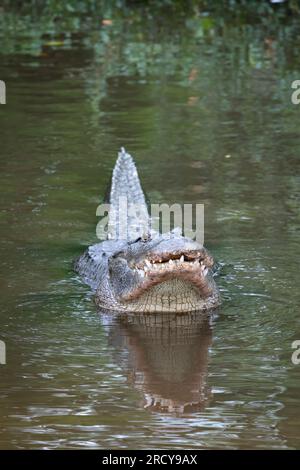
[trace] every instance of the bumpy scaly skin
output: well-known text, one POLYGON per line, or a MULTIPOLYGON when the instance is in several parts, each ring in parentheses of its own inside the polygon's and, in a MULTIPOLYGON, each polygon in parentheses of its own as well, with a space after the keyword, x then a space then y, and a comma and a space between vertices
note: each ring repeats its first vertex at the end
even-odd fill
MULTIPOLYGON (((211 272, 213 260, 203 246, 190 239, 172 232, 164 235, 157 234, 132 240, 129 233, 126 241, 122 240, 107 240, 92 246, 75 262, 75 269, 96 292, 95 299, 98 306, 102 308, 116 311, 147 312, 181 312, 205 310, 216 307, 220 302, 219 293, 211 272)), ((141 203, 142 208, 146 214, 146 204, 134 163, 128 154, 122 150, 117 161, 113 174, 109 201, 112 207, 115 222, 109 226, 109 235, 120 232, 116 222, 119 217, 117 203, 120 197, 126 197, 129 203, 141 203)), ((138 227, 139 219, 132 216, 129 222, 134 227, 138 227)))

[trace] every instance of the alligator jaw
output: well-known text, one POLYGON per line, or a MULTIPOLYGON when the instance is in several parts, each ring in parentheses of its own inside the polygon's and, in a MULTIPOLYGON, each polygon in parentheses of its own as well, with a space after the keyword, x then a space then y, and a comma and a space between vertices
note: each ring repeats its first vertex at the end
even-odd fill
POLYGON ((200 251, 194 252, 189 251, 187 252, 178 252, 169 254, 165 254, 161 256, 152 256, 137 264, 133 269, 138 277, 139 281, 136 287, 122 296, 122 301, 127 301, 136 299, 151 287, 172 279, 182 279, 191 283, 192 286, 199 291, 201 297, 205 298, 212 294, 212 288, 206 277, 210 266, 212 266, 213 262, 212 258, 206 253, 200 251))
POLYGON ((213 258, 209 255, 205 249, 200 249, 196 250, 184 250, 168 252, 159 253, 153 253, 141 261, 137 263, 130 266, 132 268, 136 268, 141 269, 154 267, 155 268, 160 267, 158 268, 167 267, 166 263, 172 264, 173 261, 177 266, 181 266, 186 265, 191 262, 199 262, 207 267, 212 267, 214 263, 213 258))

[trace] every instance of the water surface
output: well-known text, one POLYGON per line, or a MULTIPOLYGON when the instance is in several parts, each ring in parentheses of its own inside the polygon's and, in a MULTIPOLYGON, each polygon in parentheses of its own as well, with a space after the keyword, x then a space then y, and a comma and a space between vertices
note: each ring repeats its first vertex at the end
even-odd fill
POLYGON ((45 37, 32 50, 22 36, 1 55, 0 76, 7 84, 7 104, 0 108, 1 147, 1 339, 7 343, 7 365, 1 365, 0 448, 166 448, 170 449, 225 448, 295 448, 300 446, 299 367, 291 363, 292 341, 300 338, 299 309, 299 198, 300 108, 291 104, 291 82, 298 77, 300 59, 295 40, 300 36, 284 29, 273 38, 252 26, 239 31, 226 29, 204 37, 185 39, 185 35, 151 38, 126 32, 122 38, 83 35, 68 41, 51 42, 45 37), (205 203, 205 242, 222 267, 218 280, 224 304, 213 317, 117 317, 97 313, 90 291, 72 271, 72 260, 89 244, 96 242, 96 209, 106 188, 119 146, 124 145, 135 157, 144 187, 151 202, 205 203))

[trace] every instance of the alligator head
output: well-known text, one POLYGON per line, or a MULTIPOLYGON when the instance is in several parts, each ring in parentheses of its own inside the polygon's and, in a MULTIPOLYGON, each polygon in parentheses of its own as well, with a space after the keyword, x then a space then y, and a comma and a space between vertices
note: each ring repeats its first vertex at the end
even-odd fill
MULTIPOLYGON (((215 302, 218 296, 215 283, 212 277, 211 271, 213 260, 204 247, 191 239, 169 233, 152 238, 143 239, 139 238, 108 258, 108 269, 107 276, 109 289, 119 309, 145 311, 151 312, 156 311, 162 312, 167 311, 179 312, 196 310, 208 308, 215 302)), ((101 300, 103 296, 98 292, 97 299, 100 306, 107 307, 101 300)))

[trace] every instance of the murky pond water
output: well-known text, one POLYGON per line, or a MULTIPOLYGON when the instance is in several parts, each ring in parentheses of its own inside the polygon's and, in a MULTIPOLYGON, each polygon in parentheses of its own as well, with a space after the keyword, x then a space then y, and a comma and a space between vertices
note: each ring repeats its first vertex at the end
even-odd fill
POLYGON ((7 365, 1 365, 0 448, 189 448, 300 448, 300 366, 291 362, 293 340, 300 339, 299 303, 299 199, 300 107, 291 103, 291 82, 299 76, 300 55, 294 41, 300 36, 267 38, 263 32, 246 28, 243 34, 234 30, 184 42, 184 38, 160 38, 128 37, 125 42, 115 37, 111 42, 100 37, 91 42, 83 35, 71 42, 42 42, 39 50, 26 49, 26 38, 21 37, 12 52, 1 55, 0 77, 7 85, 7 104, 0 107, 1 197, 1 340, 5 340, 7 365), (135 156, 144 188, 152 202, 205 203, 205 243, 222 266, 218 280, 224 303, 212 318, 161 316, 116 317, 97 313, 91 294, 72 270, 72 260, 89 244, 96 242, 96 207, 104 194, 119 146, 124 145, 135 156))

